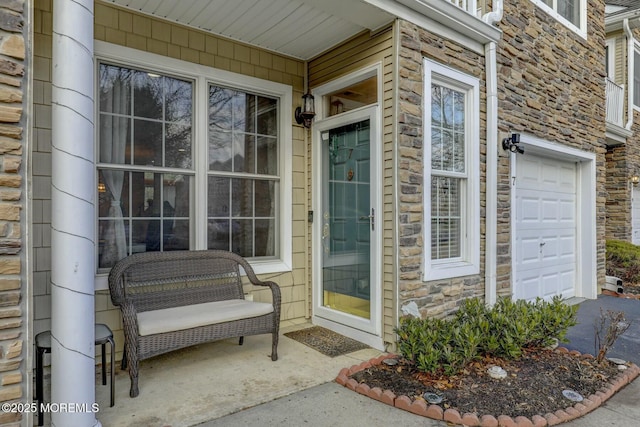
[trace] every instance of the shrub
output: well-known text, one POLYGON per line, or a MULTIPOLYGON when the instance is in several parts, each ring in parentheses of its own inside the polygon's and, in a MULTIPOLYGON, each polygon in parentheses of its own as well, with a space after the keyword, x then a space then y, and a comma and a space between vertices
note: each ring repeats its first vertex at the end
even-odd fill
POLYGON ((489 308, 478 298, 465 300, 456 314, 450 319, 419 319, 412 317, 403 317, 396 331, 399 337, 399 352, 420 371, 433 373, 440 370, 449 375, 454 374, 471 361, 486 356, 492 356, 512 359, 520 356, 524 348, 543 347, 552 343, 554 338, 564 340, 568 328, 576 324, 577 306, 567 306, 558 296, 549 302, 540 299, 530 302, 522 300, 514 301, 508 298, 499 299, 493 307, 489 308))
POLYGON ((633 283, 640 283, 640 246, 624 241, 616 240, 608 240, 606 243, 606 274, 618 277, 624 282, 633 283))

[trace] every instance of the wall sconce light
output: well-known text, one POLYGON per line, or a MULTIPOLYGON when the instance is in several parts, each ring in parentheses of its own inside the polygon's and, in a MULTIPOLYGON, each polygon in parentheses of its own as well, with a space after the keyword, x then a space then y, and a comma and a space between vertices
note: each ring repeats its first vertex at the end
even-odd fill
POLYGON ((104 183, 103 182, 99 182, 98 185, 98 191, 99 193, 103 193, 106 192, 106 187, 104 183))
POLYGON ((640 182, 640 176, 636 175, 634 175, 631 177, 631 181, 634 186, 637 186, 640 182))
POLYGON ((295 119, 298 124, 303 124, 305 128, 310 128, 313 119, 315 115, 314 97, 308 92, 302 96, 303 103, 303 107, 297 107, 295 111, 295 119))
POLYGON ((508 150, 515 153, 524 154, 524 149, 518 145, 520 142, 520 134, 514 133, 509 137, 502 139, 502 146, 504 150, 508 150))

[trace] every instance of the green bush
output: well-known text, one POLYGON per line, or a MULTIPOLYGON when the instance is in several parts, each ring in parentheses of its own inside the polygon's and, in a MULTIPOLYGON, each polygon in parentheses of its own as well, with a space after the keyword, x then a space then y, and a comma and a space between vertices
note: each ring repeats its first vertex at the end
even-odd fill
POLYGON ((628 242, 617 240, 608 240, 606 243, 606 274, 618 277, 627 283, 640 283, 640 247, 628 242))
POLYGON ((520 356, 524 348, 543 347, 551 344, 555 337, 563 342, 568 328, 576 324, 577 306, 566 305, 558 296, 549 302, 540 299, 530 302, 522 300, 514 301, 508 298, 499 299, 493 307, 489 308, 478 298, 465 300, 456 314, 450 319, 419 319, 412 317, 403 317, 396 331, 399 337, 399 350, 403 357, 409 361, 420 371, 433 373, 440 370, 449 375, 456 373, 468 363, 483 356, 492 356, 513 359, 520 356))

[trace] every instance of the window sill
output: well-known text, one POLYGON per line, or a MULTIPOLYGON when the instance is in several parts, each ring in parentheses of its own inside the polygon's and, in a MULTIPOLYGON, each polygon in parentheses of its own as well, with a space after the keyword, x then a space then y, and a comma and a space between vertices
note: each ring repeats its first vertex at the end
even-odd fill
POLYGON ((480 270, 479 265, 467 262, 454 262, 450 263, 433 265, 426 265, 425 272, 423 278, 425 282, 430 281, 455 278, 479 274, 480 270))

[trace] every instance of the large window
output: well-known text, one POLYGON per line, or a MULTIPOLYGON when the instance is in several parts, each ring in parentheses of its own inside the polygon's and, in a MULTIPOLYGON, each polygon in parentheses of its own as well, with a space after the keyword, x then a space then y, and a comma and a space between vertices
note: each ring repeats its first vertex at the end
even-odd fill
POLYGON ((123 48, 110 47, 118 51, 117 60, 105 59, 98 62, 98 146, 97 150, 98 200, 98 272, 106 272, 119 259, 138 252, 196 249, 228 249, 252 260, 258 272, 281 271, 290 266, 290 197, 283 193, 290 185, 290 162, 284 160, 283 151, 290 153, 290 131, 283 131, 291 107, 283 113, 283 99, 291 103, 290 87, 189 64, 123 48), (142 61, 134 65, 118 64, 123 52, 142 61), (144 62, 139 57, 154 60, 144 62))
POLYGON ((430 239, 429 249, 425 255, 425 280, 430 280, 474 274, 479 272, 479 135, 479 84, 477 79, 431 61, 425 60, 425 112, 425 227, 425 236, 430 239))
POLYGON ((577 32, 584 37, 586 37, 586 19, 587 15, 586 11, 587 5, 587 0, 530 0, 532 1, 557 19, 561 22, 577 32))
POLYGON ((99 67, 99 145, 98 192, 99 268, 107 268, 126 255, 138 252, 189 249, 190 185, 193 174, 192 148, 193 136, 192 124, 193 82, 120 66, 101 63, 99 67))

